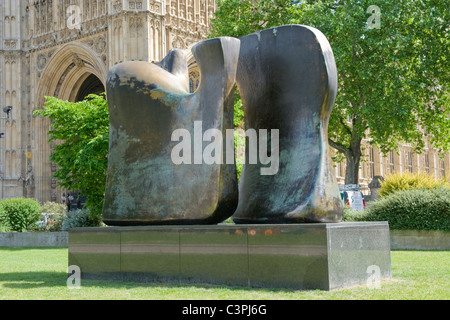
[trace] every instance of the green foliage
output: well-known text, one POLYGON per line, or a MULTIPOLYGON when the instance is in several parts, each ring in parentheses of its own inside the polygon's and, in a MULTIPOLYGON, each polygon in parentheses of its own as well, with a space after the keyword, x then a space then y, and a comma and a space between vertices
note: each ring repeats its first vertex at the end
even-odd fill
POLYGON ((424 172, 414 173, 406 172, 404 173, 399 173, 389 174, 384 177, 386 180, 381 182, 381 187, 378 193, 381 197, 387 196, 395 192, 400 190, 413 189, 430 189, 434 188, 445 187, 450 188, 450 180, 447 178, 440 178, 436 179, 433 175, 428 174, 424 172))
POLYGON ((8 199, 4 199, 0 201, 0 223, 4 229, 19 232, 24 232, 32 228, 35 223, 40 220, 40 215, 41 209, 40 205, 37 201, 33 199, 23 198, 12 198, 8 199))
POLYGON ((62 224, 62 231, 67 231, 71 228, 84 227, 94 227, 102 225, 102 221, 100 216, 91 214, 88 209, 79 209, 75 210, 67 211, 67 216, 64 220, 62 224))
POLYGON ((65 101, 52 97, 46 97, 46 102, 43 109, 35 111, 34 115, 46 117, 51 121, 50 140, 57 142, 50 159, 57 164, 57 170, 54 175, 58 179, 58 183, 67 190, 79 190, 87 197, 86 205, 94 215, 100 215, 102 210, 104 189, 106 180, 107 158, 109 143, 109 117, 107 101, 103 96, 91 94, 83 101, 75 103, 65 101))
POLYGON ((55 232, 60 231, 62 231, 63 222, 67 217, 67 213, 65 212, 61 212, 63 213, 56 213, 48 214, 46 215, 47 221, 47 223, 45 227, 45 231, 55 232))
POLYGON ((40 212, 45 213, 51 213, 55 214, 56 213, 63 214, 67 212, 67 206, 64 204, 59 203, 55 202, 47 201, 41 207, 42 211, 40 212))
POLYGON ((235 224, 235 223, 230 216, 229 218, 228 218, 221 223, 223 224, 235 224))
POLYGON ((363 215, 356 216, 351 214, 347 216, 345 221, 388 221, 390 229, 403 230, 441 230, 450 231, 450 188, 444 187, 439 187, 430 189, 410 189, 398 191, 386 197, 377 200, 369 204, 363 215))
MULTIPOLYGON (((9 226, 5 224, 2 223, 2 221, 0 221, 0 232, 11 232, 11 230, 9 226)), ((1 213, 1 208, 0 210, 0 215, 1 213)))
POLYGON ((63 220, 67 217, 67 205, 54 202, 48 201, 41 206, 41 222, 39 227, 37 231, 48 231, 52 232, 61 231, 62 227, 63 220))
POLYGON ((339 92, 336 99, 335 109, 330 120, 330 138, 347 149, 356 137, 366 138, 368 128, 372 144, 376 144, 383 152, 398 148, 398 143, 411 142, 418 151, 424 148, 423 138, 425 134, 436 147, 449 150, 450 121, 447 114, 450 110, 449 99, 448 51, 450 46, 448 27, 444 22, 449 13, 449 6, 440 1, 426 2, 420 0, 368 1, 347 1, 343 3, 331 1, 318 1, 302 7, 301 22, 319 29, 327 36, 334 53, 339 74, 339 92), (372 5, 378 5, 380 9, 380 28, 368 29, 367 22, 371 14, 366 11, 372 5), (423 131, 417 129, 421 124, 423 131))
POLYGON ((337 159, 347 158, 347 171, 356 174, 346 177, 346 183, 356 183, 361 154, 361 140, 365 139, 385 153, 405 142, 411 143, 418 152, 425 147, 424 138, 441 151, 446 152, 450 150, 450 71, 450 32, 448 26, 450 19, 450 8, 447 1, 397 0, 378 1, 364 0, 336 1, 332 0, 312 1, 262 1, 246 0, 236 1, 219 1, 216 18, 212 20, 211 37, 222 36, 238 37, 267 28, 285 24, 302 24, 314 27, 323 32, 329 41, 335 57, 338 73, 338 92, 329 123, 329 144, 338 151, 337 159), (374 13, 366 11, 372 4, 380 7, 380 28, 369 28, 368 21, 374 13))
POLYGON ((241 98, 238 95, 237 98, 235 101, 234 108, 233 123, 235 128, 239 127, 243 128, 244 126, 244 114, 242 102, 241 98))
POLYGON ((235 94, 235 98, 233 119, 234 133, 235 160, 238 181, 241 175, 244 163, 245 147, 245 134, 244 132, 245 128, 244 113, 242 101, 239 92, 236 87, 235 94))
POLYGON ((359 211, 347 206, 344 206, 343 214, 343 218, 342 221, 345 222, 351 222, 364 221, 364 220, 366 216, 366 211, 363 210, 359 211))
POLYGON ((237 175, 238 181, 241 175, 244 163, 245 151, 245 132, 244 114, 242 102, 238 92, 236 90, 234 109, 234 116, 233 120, 234 126, 234 136, 235 156, 235 160, 237 175))
POLYGON ((269 27, 292 23, 292 4, 297 1, 285 0, 262 0, 258 1, 248 0, 222 0, 218 2, 218 10, 215 11, 215 18, 211 19, 212 23, 209 37, 216 37, 225 35, 228 36, 240 37, 269 27))

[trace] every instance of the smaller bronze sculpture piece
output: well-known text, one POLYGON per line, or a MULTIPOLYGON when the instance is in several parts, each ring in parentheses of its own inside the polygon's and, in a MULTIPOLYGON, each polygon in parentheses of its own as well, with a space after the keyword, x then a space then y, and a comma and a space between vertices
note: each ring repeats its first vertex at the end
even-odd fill
MULTIPOLYGON (((339 222, 342 218, 342 205, 336 179, 332 171, 327 132, 328 123, 337 90, 337 74, 333 53, 325 36, 317 29, 300 25, 289 25, 264 30, 241 38, 241 46, 237 77, 238 88, 243 102, 245 127, 257 130, 267 129, 267 134, 278 134, 267 151, 277 164, 272 172, 264 174, 264 161, 244 164, 239 187, 239 205, 232 219, 238 223, 289 223, 312 222, 339 222), (279 152, 279 158, 275 157, 271 152, 279 152)), ((246 159, 249 159, 249 144, 246 143, 246 159)), ((273 139, 266 138, 269 143, 273 139)))

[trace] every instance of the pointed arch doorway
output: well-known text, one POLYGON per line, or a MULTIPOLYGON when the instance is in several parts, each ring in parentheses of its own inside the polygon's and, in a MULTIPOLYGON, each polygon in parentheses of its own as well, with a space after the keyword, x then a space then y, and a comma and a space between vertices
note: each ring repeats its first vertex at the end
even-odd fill
MULTIPOLYGON (((33 105, 37 108, 41 108, 45 102, 45 96, 52 96, 64 100, 75 102, 83 100, 90 93, 100 93, 105 91, 105 83, 108 70, 106 62, 87 45, 82 43, 74 42, 65 45, 54 53, 42 73, 37 83, 33 105)), ((50 201, 61 202, 64 192, 57 184, 56 179, 52 176, 57 167, 50 161, 51 150, 55 142, 48 143, 48 132, 50 128, 49 118, 36 117, 32 119, 33 134, 35 138, 30 141, 30 149, 32 156, 26 160, 32 170, 35 184, 27 192, 27 197, 32 197, 42 202, 50 201)))
POLYGON ((103 84, 99 78, 94 74, 90 74, 84 79, 74 97, 74 102, 82 101, 86 97, 90 94, 96 94, 98 95, 104 92, 105 92, 105 88, 103 84))

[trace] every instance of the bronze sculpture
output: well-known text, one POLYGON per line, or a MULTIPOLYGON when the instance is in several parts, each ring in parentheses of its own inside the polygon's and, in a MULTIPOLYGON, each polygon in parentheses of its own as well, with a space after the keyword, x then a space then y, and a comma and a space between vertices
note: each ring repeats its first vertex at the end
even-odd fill
POLYGON ((337 89, 336 65, 329 43, 319 30, 301 25, 289 25, 269 29, 237 39, 227 37, 211 39, 199 43, 192 49, 201 73, 201 82, 198 90, 192 94, 188 93, 186 54, 183 50, 172 50, 160 63, 127 62, 114 66, 109 72, 107 82, 107 95, 110 111, 110 145, 107 180, 103 213, 104 223, 111 225, 179 224, 216 224, 231 216, 236 223, 271 223, 338 222, 342 219, 342 205, 336 180, 331 170, 327 137, 327 126, 337 89), (248 140, 246 146, 246 158, 238 192, 233 143, 222 141, 233 127, 234 83, 237 83, 243 102, 246 128, 252 130, 259 143, 248 140), (251 148, 252 143, 257 143, 258 148, 251 148))

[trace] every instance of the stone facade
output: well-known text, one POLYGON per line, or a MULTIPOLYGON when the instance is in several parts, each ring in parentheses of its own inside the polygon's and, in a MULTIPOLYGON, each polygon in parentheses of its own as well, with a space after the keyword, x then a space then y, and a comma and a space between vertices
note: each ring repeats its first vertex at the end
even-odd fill
MULTIPOLYGON (((438 151, 428 144, 422 153, 418 154, 413 151, 412 146, 408 144, 404 144, 399 148, 398 152, 394 151, 384 154, 374 147, 372 147, 365 141, 363 145, 364 150, 359 172, 359 184, 363 189, 363 193, 370 194, 370 190, 369 185, 374 177, 383 177, 387 174, 398 172, 409 172, 416 173, 422 171, 431 174, 438 178, 445 177, 450 175, 450 154, 441 155, 438 151)), ((339 184, 345 184, 345 161, 340 163, 335 163, 335 171, 337 178, 339 184)))
MULTIPOLYGON (((40 117, 33 117, 33 111, 42 107, 46 96, 52 96, 71 101, 78 101, 89 93, 98 93, 104 90, 106 74, 112 65, 129 60, 157 61, 163 58, 169 50, 175 47, 184 49, 201 40, 205 39, 209 28, 209 20, 215 9, 215 0, 20 0, 0 0, 0 107, 13 106, 12 112, 8 115, 0 110, 0 132, 5 133, 0 142, 0 198, 21 197, 33 197, 40 201, 60 201, 63 193, 52 176, 57 167, 49 161, 52 145, 48 141, 49 121, 40 117)), ((192 72, 192 88, 198 75, 193 67, 192 72)), ((191 64, 195 64, 191 56, 191 64)))

